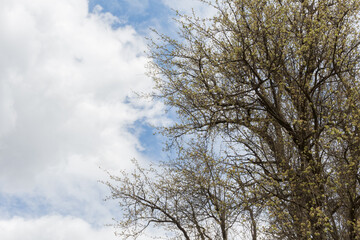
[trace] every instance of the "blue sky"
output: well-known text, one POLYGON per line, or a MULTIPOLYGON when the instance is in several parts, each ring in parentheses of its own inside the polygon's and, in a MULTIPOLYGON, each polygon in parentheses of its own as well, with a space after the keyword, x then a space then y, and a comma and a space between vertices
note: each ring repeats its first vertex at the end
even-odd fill
POLYGON ((155 28, 164 33, 172 34, 175 28, 170 20, 174 15, 172 8, 187 12, 194 8, 201 14, 209 14, 195 0, 173 1, 169 0, 31 0, 4 1, 0 10, 0 30, 2 34, 0 41, 0 148, 0 240, 100 239, 104 240, 121 239, 114 236, 112 227, 104 227, 119 215, 115 202, 102 201, 109 193, 107 188, 97 181, 109 179, 104 169, 114 173, 132 168, 131 159, 136 158, 141 163, 161 160, 165 156, 161 152, 163 139, 153 135, 153 127, 168 124, 170 120, 162 103, 138 98, 133 92, 145 92, 152 88, 152 81, 145 74, 148 60, 143 52, 147 50, 145 37, 150 36, 149 28, 155 28))
POLYGON ((169 6, 165 5, 162 1, 156 0, 91 0, 89 2, 89 12, 93 11, 96 6, 101 6, 104 12, 108 12, 120 18, 121 23, 119 25, 129 24, 137 30, 141 34, 146 34, 146 33, 150 27, 158 27, 166 29, 171 25, 170 19, 173 17, 174 13, 169 6))

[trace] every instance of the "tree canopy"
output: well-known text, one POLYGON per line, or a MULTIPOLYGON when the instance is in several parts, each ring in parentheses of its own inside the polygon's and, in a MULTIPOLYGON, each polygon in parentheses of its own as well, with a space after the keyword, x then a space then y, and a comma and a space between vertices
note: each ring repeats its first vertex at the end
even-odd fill
POLYGON ((166 227, 181 239, 236 239, 240 231, 245 231, 249 239, 360 239, 360 147, 359 18, 360 2, 356 0, 224 0, 206 3, 217 9, 217 15, 209 19, 181 15, 179 19, 179 38, 175 39, 159 34, 160 41, 152 46, 150 55, 152 59, 150 70, 156 85, 155 96, 177 111, 178 123, 163 129, 173 149, 177 149, 178 157, 162 165, 160 170, 143 170, 133 178, 125 175, 115 178, 120 185, 109 183, 115 199, 119 199, 127 213, 121 223, 124 228, 141 224, 145 227, 152 223, 166 227))

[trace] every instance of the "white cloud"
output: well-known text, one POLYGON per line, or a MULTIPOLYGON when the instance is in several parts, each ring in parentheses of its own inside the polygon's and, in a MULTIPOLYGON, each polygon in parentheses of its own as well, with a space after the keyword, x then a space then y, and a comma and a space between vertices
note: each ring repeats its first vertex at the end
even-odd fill
MULTIPOLYGON (((90 224, 82 219, 69 216, 52 215, 38 218, 31 218, 27 219, 20 217, 16 217, 6 220, 0 220, 0 239, 5 240, 80 240, 84 239, 89 240, 110 240, 121 239, 120 236, 115 236, 115 231, 113 227, 109 226, 94 227, 90 224)), ((165 236, 163 229, 150 227, 146 233, 137 238, 140 240, 153 240, 160 236, 165 236)))
POLYGON ((143 56, 145 45, 141 37, 129 26, 115 30, 111 28, 111 23, 117 19, 108 13, 96 11, 92 14, 87 14, 87 5, 85 0, 50 1, 40 0, 32 1, 20 0, 4 2, 0 12, 0 30, 2 34, 0 41, 1 54, 0 59, 0 112, 1 116, 0 139, 0 177, 3 189, 9 190, 23 187, 32 183, 33 178, 47 168, 71 159, 72 155, 79 155, 85 158, 95 157, 98 161, 111 162, 115 165, 122 165, 131 158, 139 156, 137 149, 138 143, 136 138, 127 131, 127 127, 137 120, 147 116, 151 111, 137 111, 123 101, 133 92, 151 88, 151 81, 144 76, 144 66, 148 60, 143 56))
POLYGON ((78 218, 58 216, 48 216, 35 219, 27 219, 16 217, 9 220, 0 220, 0 239, 5 240, 58 240, 62 239, 71 240, 77 240, 81 239, 92 240, 111 240, 116 239, 114 236, 113 229, 109 227, 95 228, 83 220, 78 218))
MULTIPOLYGON (((15 127, 16 119, 16 113, 14 110, 14 108, 11 93, 9 86, 2 82, 0 82, 0 116, 2 116, 0 119, 0 136, 4 135, 10 132, 15 127)), ((0 152, 1 150, 1 144, 0 146, 0 152)))
MULTIPOLYGON (((31 0, 0 1, 2 6, 0 10, 0 101, 0 195, 20 197, 29 206, 38 204, 33 199, 42 199, 48 206, 49 211, 61 214, 71 214, 96 225, 110 218, 111 214, 102 201, 106 194, 106 189, 96 181, 107 177, 98 166, 112 170, 129 167, 131 158, 145 158, 141 153, 141 144, 136 136, 128 129, 137 121, 155 122, 163 121, 161 115, 163 110, 161 105, 137 100, 133 96, 133 91, 148 91, 152 85, 151 80, 144 75, 147 60, 143 53, 146 48, 144 41, 131 26, 113 29, 111 25, 119 19, 108 13, 103 13, 98 9, 89 14, 87 0, 31 0)), ((45 218, 34 221, 40 226, 45 221, 60 221, 59 218, 45 218)), ((11 221, 21 222, 25 228, 31 223, 26 220, 16 219, 11 221)), ((1 211, 6 211, 6 206, 1 205, 1 211)), ((62 238, 65 239, 93 239, 89 238, 62 238)), ((71 222, 75 219, 60 219, 71 222)), ((84 229, 86 225, 80 222, 84 229)))

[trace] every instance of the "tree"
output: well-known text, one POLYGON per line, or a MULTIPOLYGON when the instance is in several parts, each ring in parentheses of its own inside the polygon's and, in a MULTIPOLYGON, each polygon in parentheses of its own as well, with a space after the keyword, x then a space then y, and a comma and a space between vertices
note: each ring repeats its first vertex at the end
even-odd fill
POLYGON ((189 147, 180 151, 178 157, 157 167, 145 168, 141 167, 136 162, 136 170, 131 174, 122 171, 122 176, 111 176, 117 184, 107 183, 111 190, 113 199, 121 199, 120 204, 123 214, 118 226, 124 230, 119 234, 123 237, 137 237, 151 224, 163 227, 171 233, 164 239, 199 239, 203 240, 218 239, 234 239, 241 235, 240 230, 245 227, 239 226, 240 222, 249 221, 251 231, 249 235, 256 239, 256 226, 255 219, 257 214, 254 207, 248 201, 244 201, 245 192, 238 188, 239 174, 234 178, 234 170, 228 168, 229 164, 226 159, 222 159, 211 153, 205 144, 193 141, 189 147), (249 214, 244 215, 245 211, 249 214))
MULTIPOLYGON (((360 2, 356 0, 224 0, 212 5, 219 12, 215 17, 205 20, 192 16, 180 16, 180 39, 176 40, 160 34, 161 43, 152 47, 151 56, 153 60, 151 68, 157 91, 154 95, 178 111, 179 123, 163 130, 179 151, 195 163, 206 164, 201 160, 192 157, 186 146, 187 136, 195 135, 199 137, 198 142, 208 142, 210 136, 215 136, 216 142, 223 146, 218 153, 222 160, 216 160, 221 166, 218 174, 232 180, 223 182, 221 178, 211 183, 229 191, 234 187, 240 193, 233 197, 235 204, 227 210, 236 212, 237 217, 232 220, 236 222, 244 216, 252 215, 253 239, 257 239, 260 228, 257 224, 260 214, 265 223, 260 227, 269 239, 360 239, 360 178, 359 174, 360 154, 360 118, 359 49, 360 40, 358 31, 360 2)), ((200 201, 194 195, 200 191, 193 183, 185 188, 193 193, 182 195, 182 204, 189 200, 200 201)), ((172 191, 181 191, 183 184, 171 186, 172 191)), ((188 237, 187 239, 202 239, 200 233, 188 237)), ((185 165, 178 172, 179 176, 185 177, 185 165)), ((182 218, 189 226, 194 223, 187 218, 182 218)), ((205 169, 196 167, 201 171, 196 173, 200 176, 205 169)), ((180 213, 173 207, 174 214, 180 213)))

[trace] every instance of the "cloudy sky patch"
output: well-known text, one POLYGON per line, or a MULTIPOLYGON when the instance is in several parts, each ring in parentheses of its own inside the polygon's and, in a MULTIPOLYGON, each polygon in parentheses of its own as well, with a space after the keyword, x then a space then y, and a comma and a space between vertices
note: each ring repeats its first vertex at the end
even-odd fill
MULTIPOLYGON (((45 239, 115 239, 112 228, 105 227, 117 213, 116 203, 104 203, 103 199, 108 195, 108 190, 97 180, 107 180, 106 170, 115 171, 131 168, 131 159, 136 158, 142 161, 161 159, 161 139, 153 134, 152 126, 165 124, 169 121, 165 115, 163 104, 137 98, 135 92, 145 92, 152 88, 152 82, 145 74, 148 60, 144 53, 147 49, 145 37, 150 33, 149 26, 171 32, 174 25, 169 20, 175 15, 169 8, 179 8, 188 12, 194 2, 186 1, 179 5, 178 1, 136 0, 63 0, 1 1, 0 16, 0 47, 1 51, 0 60, 0 239, 10 240, 45 239)), ((195 4, 196 9, 204 10, 195 4)))

